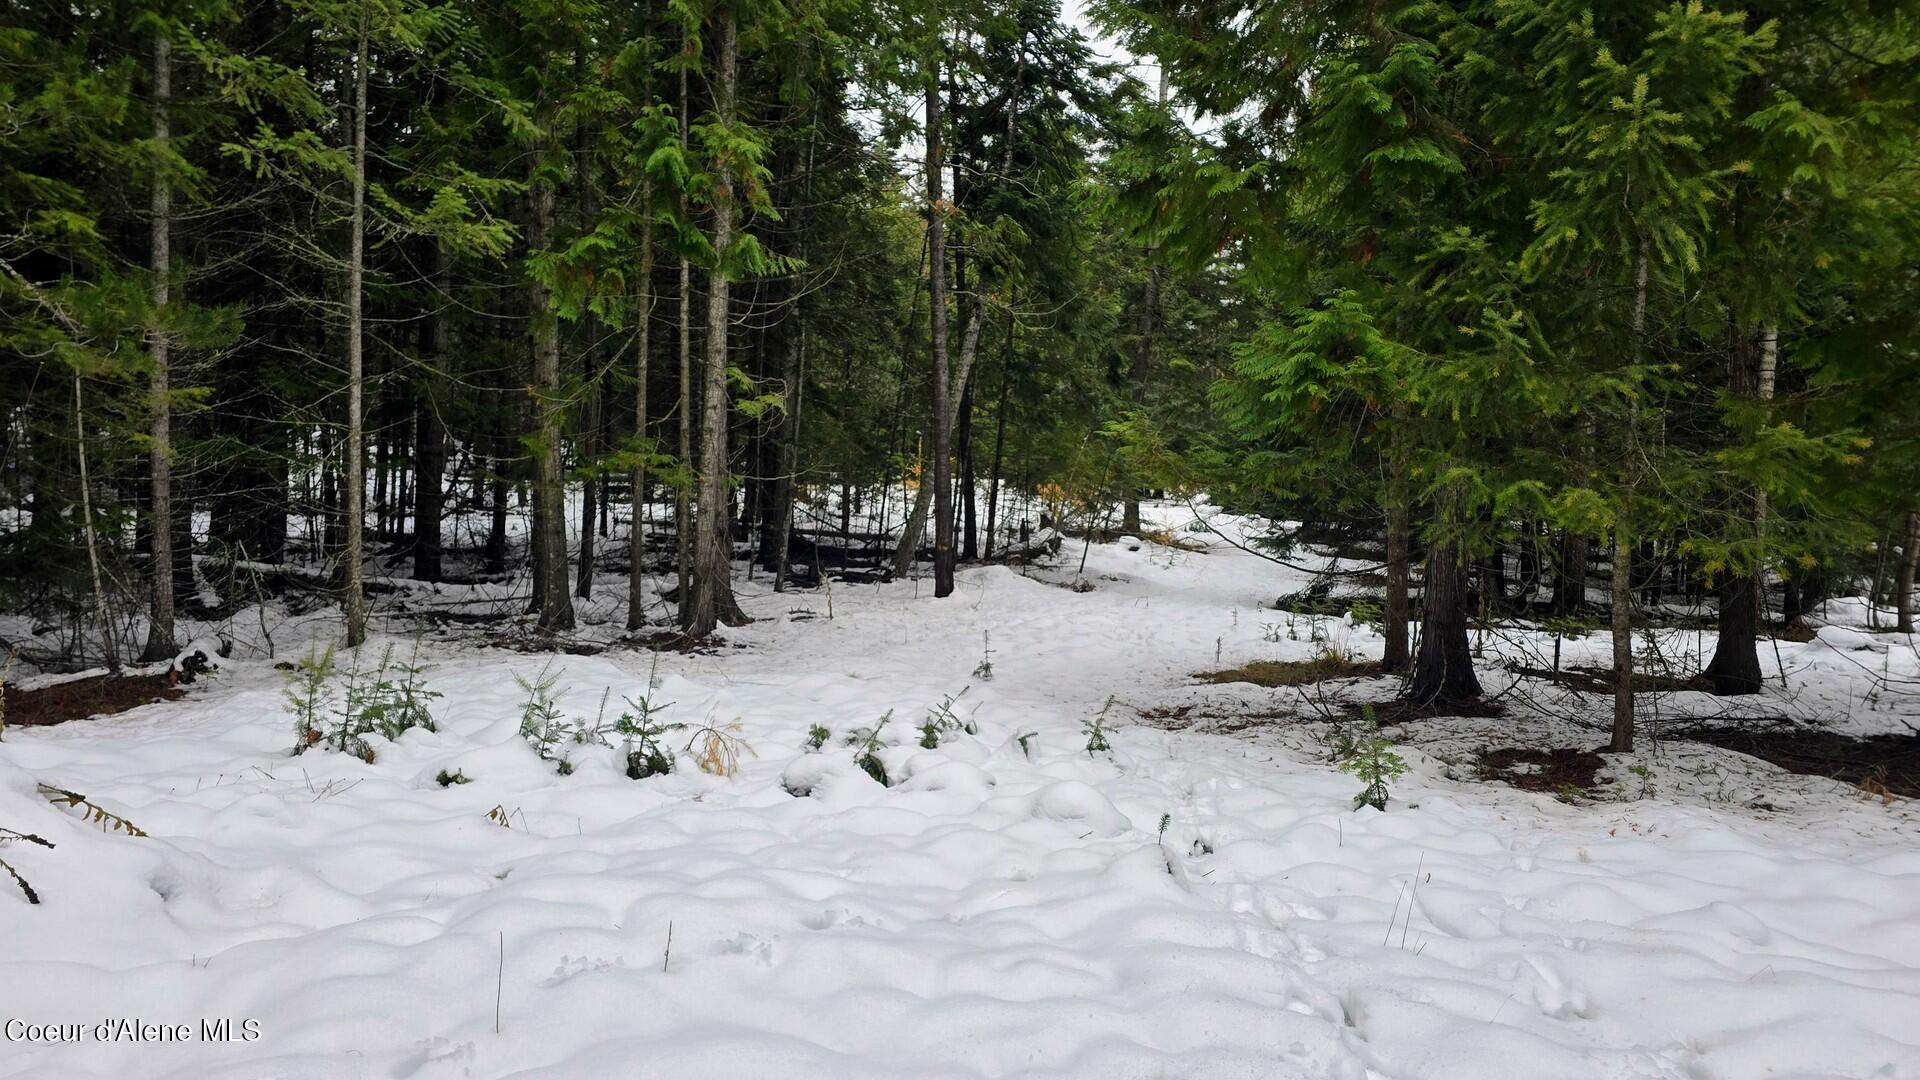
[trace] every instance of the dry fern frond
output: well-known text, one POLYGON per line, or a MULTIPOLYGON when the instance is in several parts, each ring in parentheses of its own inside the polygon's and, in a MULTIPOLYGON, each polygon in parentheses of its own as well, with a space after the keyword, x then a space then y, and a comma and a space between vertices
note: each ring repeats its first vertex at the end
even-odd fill
POLYGON ((35 891, 25 879, 8 863, 4 860, 0 860, 0 866, 12 879, 19 888, 29 903, 35 905, 40 904, 40 899, 35 891))
POLYGON ((83 809, 83 820, 99 825, 105 832, 122 832, 133 837, 146 837, 147 833, 126 819, 92 802, 79 793, 39 782, 38 790, 50 803, 83 809))
POLYGON ((710 723, 695 730, 685 749, 695 756, 696 765, 705 773, 731 779, 738 774, 742 753, 758 757, 757 753, 740 735, 743 725, 737 720, 720 729, 710 723))

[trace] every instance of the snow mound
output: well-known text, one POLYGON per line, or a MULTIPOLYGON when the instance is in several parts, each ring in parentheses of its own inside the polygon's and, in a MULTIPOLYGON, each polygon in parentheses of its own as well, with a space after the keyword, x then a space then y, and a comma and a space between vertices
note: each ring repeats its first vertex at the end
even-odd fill
POLYGON ((1086 782, 1067 780, 1048 785, 1033 795, 1032 815, 1037 818, 1079 825, 1091 830, 1094 835, 1102 837, 1117 836, 1131 829, 1131 822, 1109 799, 1086 782))

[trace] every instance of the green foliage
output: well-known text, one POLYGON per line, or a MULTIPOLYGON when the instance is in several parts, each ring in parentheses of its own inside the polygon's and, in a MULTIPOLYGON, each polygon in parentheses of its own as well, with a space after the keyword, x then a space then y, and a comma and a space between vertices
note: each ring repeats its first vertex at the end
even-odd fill
POLYGON ((471 778, 466 776, 463 770, 457 769, 450 772, 445 769, 440 769, 435 778, 437 784, 443 788, 465 784, 471 782, 471 778))
POLYGON ((1087 740, 1085 748, 1090 758, 1098 753, 1110 753, 1112 749, 1108 740, 1104 719, 1116 699, 1110 696, 1100 710, 1093 716, 1084 721, 1082 727, 1087 740))
POLYGON ((1390 797, 1388 784, 1406 773, 1408 767, 1404 760, 1392 750, 1393 742, 1381 734, 1371 706, 1363 706, 1363 732, 1356 738, 1351 738, 1336 750, 1340 770, 1352 774, 1363 782, 1363 789, 1353 799, 1354 810, 1369 805, 1383 812, 1390 797))
POLYGON ((854 763, 875 780, 885 786, 890 786, 890 780, 880 753, 884 746, 880 739, 881 732, 892 717, 891 709, 873 725, 854 729, 847 737, 847 744, 854 749, 854 763))
POLYGON ((437 726, 430 710, 430 703, 442 696, 439 692, 427 689, 421 679, 423 669, 418 662, 418 640, 404 663, 393 662, 393 648, 389 645, 383 651, 370 683, 364 687, 357 710, 360 724, 392 741, 413 727, 436 732, 437 726))
POLYGON ((527 696, 521 707, 519 732, 542 760, 558 762, 563 774, 571 772, 571 768, 555 750, 571 739, 573 727, 558 707, 554 692, 561 676, 548 661, 532 679, 515 672, 515 682, 527 696))
POLYGON ((614 730, 622 739, 627 775, 634 780, 672 772, 674 757, 662 744, 662 737, 668 732, 684 728, 686 724, 662 720, 662 715, 673 703, 656 703, 653 699, 655 687, 650 678, 648 689, 638 697, 624 697, 627 707, 615 723, 614 730))
POLYGON ((336 666, 335 648, 330 644, 300 659, 287 674, 283 695, 294 717, 296 741, 293 753, 298 754, 321 742, 336 692, 332 684, 336 666))
POLYGON ((372 763, 376 752, 367 737, 374 734, 393 741, 412 728, 436 729, 428 704, 442 695, 423 685, 416 657, 396 666, 391 645, 384 647, 372 667, 362 667, 357 648, 347 666, 339 666, 332 645, 303 657, 288 674, 284 695, 295 718, 295 755, 314 747, 344 752, 372 763))

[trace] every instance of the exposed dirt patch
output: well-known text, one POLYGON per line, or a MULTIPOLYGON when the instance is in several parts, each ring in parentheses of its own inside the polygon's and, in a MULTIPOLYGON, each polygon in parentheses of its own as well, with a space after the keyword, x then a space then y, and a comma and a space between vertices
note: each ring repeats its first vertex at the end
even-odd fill
POLYGON ((1254 661, 1239 667, 1219 671, 1195 673, 1194 678, 1202 682, 1215 684, 1248 683, 1270 688, 1308 685, 1335 679, 1377 676, 1383 673, 1382 664, 1372 661, 1354 662, 1330 654, 1308 660, 1292 661, 1254 661))
POLYGON ((1782 726, 1770 728, 1705 727, 1679 732, 1672 736, 1705 743, 1763 759, 1794 773, 1824 776, 1854 785, 1869 795, 1920 798, 1920 733, 1859 738, 1832 732, 1782 726))
POLYGON ((1141 710, 1139 714, 1142 720, 1151 726, 1165 730, 1185 730, 1195 722, 1189 717, 1195 708, 1193 704, 1156 707, 1141 710))
POLYGON ((1449 703, 1421 704, 1399 698, 1376 702, 1348 703, 1342 706, 1343 718, 1362 721, 1369 711, 1381 726, 1405 723, 1410 721, 1466 717, 1477 718, 1491 718, 1505 715, 1505 710, 1497 704, 1478 700, 1449 703))
POLYGON ((142 705, 182 697, 185 691, 167 685, 166 675, 104 675, 72 680, 30 690, 8 686, 5 690, 5 721, 10 726, 46 726, 74 720, 120 713, 142 705))
POLYGON ((1538 750, 1510 747, 1488 751, 1481 756, 1478 766, 1479 775, 1482 779, 1503 781, 1522 790, 1552 793, 1563 793, 1572 790, 1589 793, 1608 780, 1597 775, 1607 762, 1594 751, 1561 748, 1538 750))

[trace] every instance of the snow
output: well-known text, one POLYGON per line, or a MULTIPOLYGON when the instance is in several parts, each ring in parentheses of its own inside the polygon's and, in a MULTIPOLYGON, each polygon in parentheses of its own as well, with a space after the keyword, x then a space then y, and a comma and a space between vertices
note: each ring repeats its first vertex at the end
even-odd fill
MULTIPOLYGON (((57 844, 0 848, 44 900, 33 908, 0 879, 0 1019, 87 1025, 75 1042, 0 1042, 0 1077, 594 1077, 1598 1078, 1920 1077, 1920 813, 1724 751, 1657 739, 1609 764, 1606 791, 1571 803, 1469 778, 1473 746, 1598 746, 1606 703, 1555 688, 1506 718, 1420 722, 1393 732, 1410 767, 1384 813, 1350 809, 1359 781, 1328 766, 1312 691, 1194 683, 1192 673, 1254 660, 1310 657, 1316 632, 1364 656, 1380 639, 1349 619, 1289 620, 1267 605, 1305 579, 1222 544, 1197 554, 1141 543, 1069 544, 1053 569, 963 568, 955 596, 935 601, 921 582, 835 587, 831 597, 739 583, 754 622, 713 653, 529 656, 450 634, 422 645, 439 730, 377 739, 374 763, 318 750, 291 757, 292 723, 274 664, 245 642, 184 700, 61 727, 9 730, 0 746, 0 824, 57 844), (520 687, 551 661, 563 711, 581 718, 649 691, 669 721, 729 728, 750 746, 733 778, 703 774, 683 752, 672 775, 629 781, 617 747, 566 747, 575 771, 562 777, 518 736, 520 687), (110 834, 36 794, 40 781, 82 793, 150 835, 110 834), (99 1041, 92 1026, 114 1018, 193 1026, 187 1042, 99 1041), (889 788, 856 766, 845 737, 893 713, 880 735, 889 788), (973 727, 921 746, 921 720, 962 687, 953 714, 973 727), (201 1020, 232 1018, 233 1041, 202 1042, 201 1020), (1113 751, 1089 754, 1085 725, 1099 715, 1113 751), (985 632, 991 632, 992 679, 975 679, 985 632)), ((1745 711, 1835 719, 1855 730, 1905 730, 1920 704, 1887 688, 1920 677, 1914 641, 1866 630, 1863 611, 1762 659, 1776 687, 1745 711)), ((1511 687, 1499 660, 1540 655, 1551 639, 1519 631, 1488 643, 1482 674, 1492 694, 1511 687)), ((581 611, 589 637, 621 625, 616 581, 581 611)), ((1726 707, 1703 694, 1673 694, 1648 723, 1726 707)), ((1599 636, 1564 643, 1566 665, 1598 661, 1607 645, 1599 636)), ((1661 647, 1691 654, 1699 635, 1675 630, 1661 647)), ((1375 679, 1350 693, 1384 699, 1392 685, 1375 679)))

